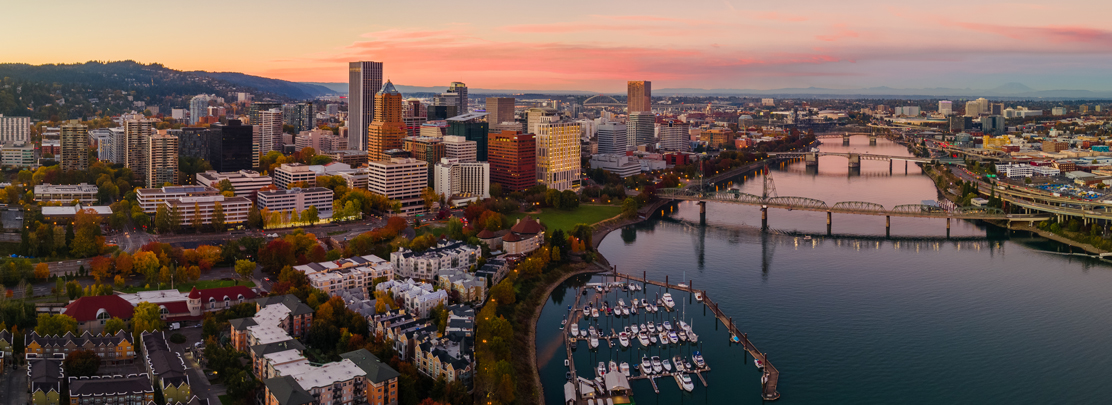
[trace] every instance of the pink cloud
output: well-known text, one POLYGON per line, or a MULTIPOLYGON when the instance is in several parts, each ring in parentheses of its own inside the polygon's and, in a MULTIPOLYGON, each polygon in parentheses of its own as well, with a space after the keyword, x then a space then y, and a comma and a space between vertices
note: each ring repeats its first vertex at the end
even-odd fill
POLYGON ((845 24, 838 24, 834 26, 837 30, 834 34, 818 35, 815 38, 822 41, 832 42, 847 38, 857 38, 861 35, 858 32, 850 30, 846 28, 845 24))

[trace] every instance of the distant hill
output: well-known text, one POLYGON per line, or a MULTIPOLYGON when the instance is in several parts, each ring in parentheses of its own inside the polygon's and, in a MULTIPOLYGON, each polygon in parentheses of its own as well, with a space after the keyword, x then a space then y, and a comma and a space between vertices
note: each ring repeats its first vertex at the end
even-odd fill
MULTIPOLYGON (((537 94, 560 95, 594 95, 599 94, 598 92, 575 90, 531 90, 468 88, 468 94, 491 94, 495 95, 516 94, 537 94)), ((425 93, 440 93, 444 92, 448 89, 448 85, 438 86, 416 86, 402 85, 395 83, 396 89, 404 94, 425 93)), ((308 84, 326 87, 342 94, 347 94, 348 88, 348 83, 302 82, 302 84, 308 84)))
POLYGON ((282 95, 292 99, 305 100, 327 95, 337 95, 346 93, 346 83, 342 92, 337 91, 329 87, 311 83, 292 82, 283 80, 254 76, 236 72, 217 72, 196 71, 190 72, 202 76, 209 77, 271 93, 282 95))
POLYGON ((654 96, 680 95, 727 96, 772 96, 791 97, 854 98, 874 97, 881 98, 926 97, 943 98, 947 97, 960 98, 991 97, 1013 99, 1037 99, 1042 98, 1065 99, 1112 99, 1112 91, 1066 90, 1048 90, 1038 91, 1020 83, 1008 83, 992 89, 948 88, 893 88, 885 86, 853 89, 835 89, 815 87, 770 89, 766 90, 748 89, 711 89, 689 88, 667 88, 653 89, 654 96))

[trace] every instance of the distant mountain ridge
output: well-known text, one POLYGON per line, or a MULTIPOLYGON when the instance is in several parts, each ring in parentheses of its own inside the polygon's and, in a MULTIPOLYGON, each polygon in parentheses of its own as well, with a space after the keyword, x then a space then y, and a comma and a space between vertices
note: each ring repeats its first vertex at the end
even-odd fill
POLYGON ((328 87, 317 84, 294 82, 251 75, 235 72, 219 72, 193 71, 192 73, 202 76, 209 77, 249 87, 262 91, 283 95, 292 99, 306 100, 328 95, 335 95, 346 93, 346 88, 343 93, 338 92, 328 87))

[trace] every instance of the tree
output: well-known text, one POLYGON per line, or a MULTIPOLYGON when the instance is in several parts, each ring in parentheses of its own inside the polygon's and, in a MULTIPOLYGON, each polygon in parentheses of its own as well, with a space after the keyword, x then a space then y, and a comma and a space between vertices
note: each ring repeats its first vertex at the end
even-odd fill
MULTIPOLYGON (((55 285, 54 292, 56 300, 60 300, 63 293, 65 293, 65 282, 62 277, 57 277, 55 285)), ((4 291, 1 285, 0 287, 0 294, 4 291)))
POLYGON ((37 324, 35 331, 40 335, 46 336, 63 335, 68 332, 77 333, 78 324, 75 318, 64 314, 39 314, 37 318, 37 324))
POLYGON ((235 264, 235 272, 245 281, 249 280, 253 274, 256 267, 256 263, 248 260, 238 260, 235 264))
POLYGON ((121 319, 117 317, 113 317, 106 321, 104 328, 104 333, 107 334, 114 335, 119 331, 126 330, 126 323, 121 319))
POLYGON ((133 268, 133 262, 132 257, 129 253, 125 252, 121 252, 116 258, 115 266, 117 273, 124 276, 129 276, 133 268))
POLYGON ((315 224, 319 221, 319 212, 315 206, 311 206, 302 213, 302 222, 306 223, 310 225, 315 224))
POLYGON ((176 206, 171 206, 168 212, 169 220, 169 226, 171 231, 176 233, 180 230, 181 226, 182 215, 178 207, 176 206))
POLYGON ((35 266, 34 274, 35 278, 41 280, 45 280, 50 277, 50 272, 48 264, 46 262, 42 262, 35 266))
POLYGON ((622 217, 629 219, 636 218, 638 214, 638 209, 639 209, 637 200, 631 197, 627 197, 622 204, 622 217))
MULTIPOLYGON (((213 227, 216 232, 221 233, 226 230, 225 222, 226 218, 221 202, 215 202, 214 205, 213 217, 211 223, 213 227)), ((223 180, 223 182, 227 182, 227 180, 223 180)))
POLYGON ((159 259, 154 253, 147 251, 137 252, 133 257, 135 272, 146 277, 148 282, 151 283, 157 278, 158 271, 161 266, 159 259))
POLYGON ((101 362, 99 355, 95 352, 91 350, 77 350, 69 353, 63 362, 63 365, 67 376, 76 377, 85 377, 97 375, 101 362))
POLYGON ((439 200, 439 196, 436 192, 434 188, 430 187, 426 187, 421 193, 421 197, 423 201, 425 209, 428 210, 439 200))
POLYGON ((261 229, 263 226, 263 218, 257 206, 253 204, 249 210, 247 222, 249 227, 257 229, 261 229))
POLYGON ((196 201, 194 205, 193 215, 191 219, 191 225, 196 232, 200 233, 203 222, 202 223, 201 211, 199 205, 196 201))
POLYGON ((170 229, 170 224, 169 213, 165 205, 159 205, 156 210, 154 222, 156 230, 160 233, 168 232, 170 229))
POLYGON ((165 325, 161 318, 160 310, 157 305, 149 302, 142 302, 134 308, 132 324, 134 333, 137 334, 147 331, 155 332, 164 329, 165 325))

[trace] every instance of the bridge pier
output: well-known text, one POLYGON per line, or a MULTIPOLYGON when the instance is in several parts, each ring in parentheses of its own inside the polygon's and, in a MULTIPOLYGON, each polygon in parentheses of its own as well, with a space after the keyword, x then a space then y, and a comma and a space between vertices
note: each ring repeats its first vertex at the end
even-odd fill
POLYGON ((848 156, 848 168, 861 168, 861 157, 859 154, 851 153, 848 156))
POLYGON ((700 224, 705 224, 706 222, 706 202, 704 201, 699 201, 698 204, 700 207, 700 224))
POLYGON ((809 153, 804 156, 805 166, 810 167, 815 166, 813 167, 818 167, 818 157, 819 157, 817 153, 809 153))
POLYGON ((946 221, 946 237, 948 238, 950 237, 951 227, 951 218, 947 218, 946 221))
POLYGON ((870 135, 869 138, 869 145, 872 146, 876 146, 877 144, 877 136, 875 135, 870 135))
POLYGON ((890 221, 890 216, 886 216, 886 238, 890 237, 890 226, 891 228, 890 221))
POLYGON ((767 210, 768 210, 767 206, 762 206, 761 209, 762 230, 767 230, 768 228, 767 215, 767 210))
POLYGON ((905 160, 905 175, 908 174, 908 169, 909 161, 905 160))
POLYGON ((850 144, 850 137, 848 133, 842 136, 843 143, 843 146, 849 146, 850 144))
POLYGON ((827 228, 827 236, 831 235, 832 227, 832 213, 829 211, 827 211, 827 218, 826 222, 827 228))
POLYGON ((893 160, 890 159, 889 162, 889 173, 892 174, 893 172, 893 160))

